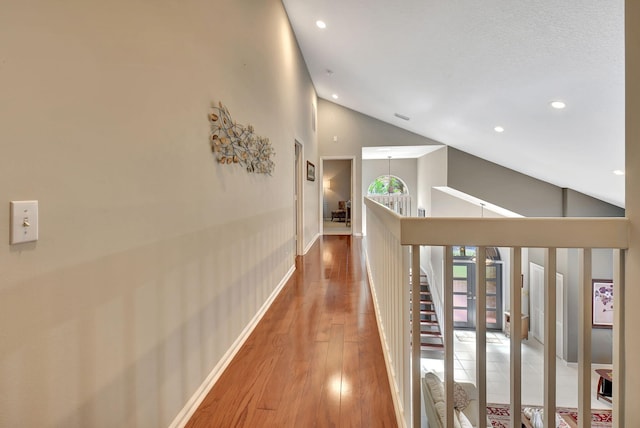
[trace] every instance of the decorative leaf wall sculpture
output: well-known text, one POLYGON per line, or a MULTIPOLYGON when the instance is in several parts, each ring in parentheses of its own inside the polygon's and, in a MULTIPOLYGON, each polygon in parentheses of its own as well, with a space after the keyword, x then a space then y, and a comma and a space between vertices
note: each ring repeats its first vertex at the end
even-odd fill
POLYGON ((271 175, 276 165, 272 159, 276 154, 268 138, 259 136, 254 133, 254 128, 250 125, 244 126, 235 122, 227 109, 220 101, 218 107, 213 107, 214 112, 209 115, 211 126, 211 146, 220 164, 239 164, 249 172, 261 173, 271 175))

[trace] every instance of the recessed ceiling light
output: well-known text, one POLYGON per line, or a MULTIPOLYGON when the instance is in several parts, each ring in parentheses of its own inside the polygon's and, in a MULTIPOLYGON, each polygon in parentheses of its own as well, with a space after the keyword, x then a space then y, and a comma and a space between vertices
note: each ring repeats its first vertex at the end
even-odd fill
POLYGON ((316 22, 316 26, 321 29, 325 29, 326 28, 326 24, 325 22, 321 20, 317 20, 316 22))
POLYGON ((334 99, 338 99, 339 98, 337 94, 333 93, 335 94, 332 94, 332 98, 334 99))
POLYGON ((613 174, 620 176, 625 175, 625 172, 622 170, 615 170, 614 169, 613 174))
POLYGON ((497 126, 495 127, 494 128, 495 132, 501 133, 504 132, 504 128, 501 126, 497 126))
POLYGON ((566 105, 563 101, 552 101, 550 104, 553 108, 558 109, 563 109, 567 106, 566 105))

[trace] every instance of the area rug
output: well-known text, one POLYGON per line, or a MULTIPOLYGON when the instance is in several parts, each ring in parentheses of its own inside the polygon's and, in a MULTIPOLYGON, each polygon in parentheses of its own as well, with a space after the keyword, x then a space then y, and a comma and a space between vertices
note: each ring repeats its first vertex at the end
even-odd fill
MULTIPOLYGON (((508 404, 487 404, 487 416, 493 428, 510 428, 509 421, 510 416, 508 404)), ((595 428, 612 427, 612 414, 610 410, 598 410, 592 410, 592 422, 591 426, 595 428)), ((577 425, 577 410, 574 408, 557 407, 557 413, 563 416, 567 416, 577 425)))

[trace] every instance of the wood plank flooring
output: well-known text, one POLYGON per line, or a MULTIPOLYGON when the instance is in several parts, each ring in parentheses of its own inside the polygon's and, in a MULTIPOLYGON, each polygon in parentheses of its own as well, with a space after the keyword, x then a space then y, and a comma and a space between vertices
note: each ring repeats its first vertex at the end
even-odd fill
POLYGON ((252 334, 201 404, 187 425, 188 428, 214 427, 397 427, 394 409, 365 268, 362 239, 349 236, 324 236, 318 240, 307 254, 296 259, 296 271, 252 334))

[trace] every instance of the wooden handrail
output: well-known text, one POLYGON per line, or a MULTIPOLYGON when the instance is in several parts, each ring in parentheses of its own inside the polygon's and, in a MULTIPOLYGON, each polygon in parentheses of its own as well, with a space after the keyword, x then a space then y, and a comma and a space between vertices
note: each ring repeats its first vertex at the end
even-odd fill
POLYGON ((427 218, 409 217, 402 217, 369 198, 365 198, 365 205, 379 216, 390 230, 399 237, 402 245, 472 245, 533 248, 604 248, 627 249, 629 241, 629 222, 627 218, 477 218, 431 217, 427 218))

